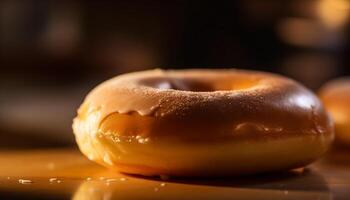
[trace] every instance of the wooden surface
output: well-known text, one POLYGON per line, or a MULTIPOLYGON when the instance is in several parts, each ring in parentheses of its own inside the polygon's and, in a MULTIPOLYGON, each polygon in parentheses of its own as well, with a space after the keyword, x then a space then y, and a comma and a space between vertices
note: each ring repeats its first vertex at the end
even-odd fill
POLYGON ((169 177, 155 178, 150 178, 131 176, 110 171, 91 162, 81 155, 77 150, 67 149, 7 151, 0 152, 0 199, 101 199, 105 200, 114 199, 230 199, 260 199, 272 200, 277 199, 313 199, 327 200, 334 199, 344 200, 350 198, 350 152, 334 151, 324 158, 303 170, 250 177, 241 177, 205 179, 182 179, 169 177))

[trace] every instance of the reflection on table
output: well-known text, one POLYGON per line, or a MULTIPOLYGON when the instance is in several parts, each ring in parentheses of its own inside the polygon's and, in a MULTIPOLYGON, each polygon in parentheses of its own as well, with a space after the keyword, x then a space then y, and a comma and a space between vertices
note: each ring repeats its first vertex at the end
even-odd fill
POLYGON ((81 199, 326 199, 347 199, 347 192, 350 188, 350 175, 348 168, 350 163, 347 159, 347 152, 332 152, 326 158, 313 164, 307 168, 292 171, 248 177, 243 177, 200 179, 185 179, 170 177, 144 177, 122 174, 108 170, 89 161, 76 150, 67 149, 51 150, 11 151, 0 153, 0 198, 13 199, 81 199))

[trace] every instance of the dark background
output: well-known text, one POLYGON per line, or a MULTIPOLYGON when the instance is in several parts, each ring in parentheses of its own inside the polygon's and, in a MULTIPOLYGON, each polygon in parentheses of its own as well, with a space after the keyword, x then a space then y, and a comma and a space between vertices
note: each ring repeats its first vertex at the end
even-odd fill
POLYGON ((349 29, 350 0, 285 0, 189 1, 65 1, 1 0, 0 6, 0 148, 16 148, 65 146, 74 144, 74 138, 70 127, 77 108, 89 90, 102 81, 121 73, 156 68, 237 68, 269 71, 292 77, 315 91, 326 81, 337 77, 349 75, 348 64, 350 60, 349 29))

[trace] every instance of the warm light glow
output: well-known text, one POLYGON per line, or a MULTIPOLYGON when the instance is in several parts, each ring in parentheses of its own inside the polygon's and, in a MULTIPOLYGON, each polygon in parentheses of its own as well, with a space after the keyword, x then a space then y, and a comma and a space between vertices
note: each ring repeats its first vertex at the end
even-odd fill
POLYGON ((321 20, 327 27, 336 29, 341 27, 345 25, 345 24, 348 20, 349 16, 350 5, 350 1, 346 0, 321 0, 318 5, 317 8, 317 12, 321 20))
POLYGON ((321 47, 329 45, 329 34, 325 28, 320 23, 316 23, 314 20, 302 18, 295 17, 286 19, 282 21, 278 27, 278 32, 280 36, 285 42, 299 46, 314 46, 321 47))

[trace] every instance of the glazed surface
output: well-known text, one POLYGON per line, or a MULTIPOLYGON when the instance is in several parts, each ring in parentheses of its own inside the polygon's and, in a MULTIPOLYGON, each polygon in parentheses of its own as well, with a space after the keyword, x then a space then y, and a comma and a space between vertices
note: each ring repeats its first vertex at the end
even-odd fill
POLYGON ((292 168, 306 165, 321 156, 329 147, 333 139, 333 125, 319 100, 313 93, 294 81, 274 74, 253 71, 235 70, 188 70, 172 71, 152 70, 122 75, 102 83, 89 94, 80 108, 74 121, 73 128, 81 151, 91 159, 102 164, 125 172, 148 175, 166 174, 183 176, 191 174, 200 176, 204 171, 208 175, 216 175, 254 173, 292 168), (207 164, 216 161, 219 165, 213 168, 207 164), (217 168, 222 169, 219 174, 217 168), (247 164, 236 164, 242 162, 247 164))
POLYGON ((304 134, 331 134, 332 127, 327 115, 317 97, 302 86, 292 80, 272 74, 237 70, 200 70, 166 71, 155 70, 128 74, 120 76, 103 83, 90 93, 79 110, 78 119, 84 119, 92 113, 94 119, 89 122, 97 130, 113 130, 113 126, 120 124, 116 134, 129 136, 136 135, 166 136, 186 139, 186 137, 199 139, 204 136, 216 138, 239 137, 266 137, 279 137, 304 134), (152 126, 152 130, 130 130, 125 127, 138 125, 138 119, 143 119, 143 123, 148 123, 148 126, 152 126), (120 118, 117 120, 108 120, 108 118, 120 118), (206 91, 214 88, 214 91, 206 91))

